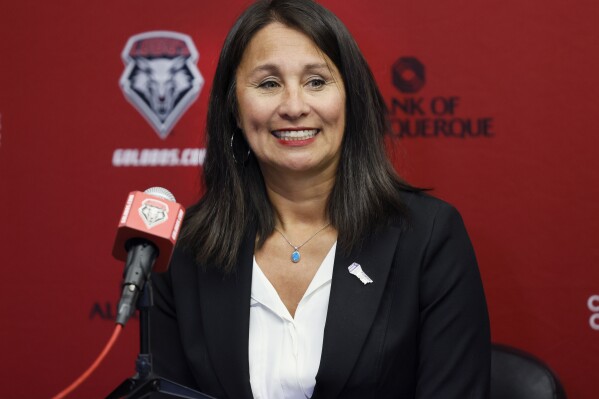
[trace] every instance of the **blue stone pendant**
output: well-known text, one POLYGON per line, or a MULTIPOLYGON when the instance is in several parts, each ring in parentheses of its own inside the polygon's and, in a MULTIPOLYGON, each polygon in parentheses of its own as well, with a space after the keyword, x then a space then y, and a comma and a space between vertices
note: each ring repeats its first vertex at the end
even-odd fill
POLYGON ((291 259, 293 263, 298 263, 300 261, 301 257, 301 256, 298 250, 296 249, 291 255, 291 259))

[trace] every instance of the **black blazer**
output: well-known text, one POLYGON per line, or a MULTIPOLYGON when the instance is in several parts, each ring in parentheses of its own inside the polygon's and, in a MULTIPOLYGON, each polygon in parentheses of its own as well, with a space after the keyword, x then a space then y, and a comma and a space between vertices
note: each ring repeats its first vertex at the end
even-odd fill
MULTIPOLYGON (((448 399, 487 398, 490 368, 490 335, 486 303, 474 253, 460 215, 452 206, 426 195, 405 193, 404 197, 410 219, 391 224, 369 237, 362 247, 345 256, 338 248, 336 255, 320 365, 312 398, 420 398, 448 399), (355 261, 375 283, 364 285, 346 269, 355 261)), ((249 380, 248 347, 251 281, 255 231, 251 229, 241 249, 235 275, 225 277, 213 268, 196 264, 190 255, 178 249, 175 253, 168 272, 152 276, 155 304, 151 313, 151 336, 155 371, 160 375, 219 398, 239 399, 252 397, 249 380)))

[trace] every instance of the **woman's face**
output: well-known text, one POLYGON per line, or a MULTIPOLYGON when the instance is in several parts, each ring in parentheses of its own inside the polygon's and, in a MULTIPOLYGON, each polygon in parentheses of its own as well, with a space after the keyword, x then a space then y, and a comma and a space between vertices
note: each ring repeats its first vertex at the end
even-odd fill
POLYGON ((238 107, 238 124, 258 161, 264 174, 296 172, 310 173, 335 172, 339 161, 345 124, 345 90, 339 71, 333 63, 315 44, 309 37, 299 31, 276 22, 268 25, 255 34, 245 51, 236 74, 236 92, 238 107))

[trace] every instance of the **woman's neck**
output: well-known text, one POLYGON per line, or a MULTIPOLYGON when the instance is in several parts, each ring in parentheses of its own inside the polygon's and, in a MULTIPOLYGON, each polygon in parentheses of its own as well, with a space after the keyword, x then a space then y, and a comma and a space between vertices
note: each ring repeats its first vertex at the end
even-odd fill
POLYGON ((294 229, 304 227, 309 229, 315 226, 323 226, 329 222, 326 209, 331 191, 335 182, 335 175, 322 173, 314 176, 298 175, 264 175, 265 181, 268 196, 274 208, 277 219, 276 224, 281 230, 294 229))

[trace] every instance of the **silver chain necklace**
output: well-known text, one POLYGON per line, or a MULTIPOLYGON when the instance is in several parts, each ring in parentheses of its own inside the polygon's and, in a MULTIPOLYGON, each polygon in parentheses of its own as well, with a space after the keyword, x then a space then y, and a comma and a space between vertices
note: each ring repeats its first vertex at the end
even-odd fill
POLYGON ((279 229, 275 228, 275 229, 285 240, 294 250, 291 255, 291 260, 293 263, 297 263, 300 261, 301 257, 299 250, 302 247, 306 244, 322 231, 330 225, 331 223, 329 222, 315 233, 308 239, 300 245, 296 246, 291 243, 279 229))

